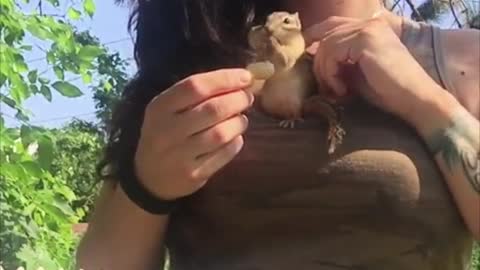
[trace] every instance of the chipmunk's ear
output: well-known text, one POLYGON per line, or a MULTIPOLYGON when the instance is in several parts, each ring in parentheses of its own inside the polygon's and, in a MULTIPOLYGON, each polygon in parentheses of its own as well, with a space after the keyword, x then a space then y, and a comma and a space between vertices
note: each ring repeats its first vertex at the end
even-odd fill
POLYGON ((303 28, 302 27, 301 21, 299 16, 299 12, 295 12, 293 15, 297 24, 299 28, 303 28))

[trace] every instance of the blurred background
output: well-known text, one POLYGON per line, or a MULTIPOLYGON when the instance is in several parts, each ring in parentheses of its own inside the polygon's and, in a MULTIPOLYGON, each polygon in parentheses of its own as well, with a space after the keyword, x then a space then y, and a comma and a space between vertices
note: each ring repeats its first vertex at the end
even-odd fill
MULTIPOLYGON (((128 80, 135 74, 136 68, 133 58, 133 44, 131 35, 127 30, 129 6, 116 4, 111 0, 0 0, 0 212, 0 266, 7 270, 21 266, 29 270, 42 266, 44 270, 73 269, 75 247, 91 211, 99 186, 96 174, 96 166, 105 142, 111 112, 128 80)), ((480 28, 480 1, 438 0, 387 0, 385 5, 396 12, 419 21, 427 21, 445 28, 480 28)), ((480 254, 477 250, 472 258, 473 269, 480 270, 480 254)))

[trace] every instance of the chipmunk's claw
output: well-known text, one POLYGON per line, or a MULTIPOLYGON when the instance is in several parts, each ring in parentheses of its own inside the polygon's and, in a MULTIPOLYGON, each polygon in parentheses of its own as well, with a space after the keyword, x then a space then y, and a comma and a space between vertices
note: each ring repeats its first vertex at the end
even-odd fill
POLYGON ((337 123, 338 124, 333 124, 329 129, 327 140, 328 142, 328 152, 330 155, 334 153, 337 147, 343 143, 343 138, 346 134, 345 130, 337 123))
POLYGON ((327 138, 328 154, 333 154, 336 150, 343 142, 343 138, 346 134, 345 130, 341 126, 340 122, 341 115, 345 109, 343 107, 329 102, 323 97, 318 95, 310 98, 305 102, 304 107, 304 113, 318 116, 325 119, 329 124, 329 128, 327 138))
POLYGON ((293 119, 283 120, 279 122, 279 127, 284 128, 291 128, 291 129, 295 128, 297 122, 303 122, 304 120, 300 118, 298 119, 293 119))

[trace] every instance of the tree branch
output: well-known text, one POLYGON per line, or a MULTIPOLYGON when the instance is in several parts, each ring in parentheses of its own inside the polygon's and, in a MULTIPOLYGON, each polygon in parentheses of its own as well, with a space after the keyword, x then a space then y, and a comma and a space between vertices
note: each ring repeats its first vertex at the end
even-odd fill
POLYGON ((37 48, 45 53, 48 53, 48 51, 39 45, 35 42, 35 44, 34 44, 36 48, 37 48))
POLYGON ((471 21, 471 11, 472 11, 467 5, 464 0, 460 0, 456 1, 459 2, 463 7, 463 11, 461 12, 466 14, 466 21, 469 22, 471 21))
POLYGON ((39 0, 37 7, 39 11, 39 14, 42 15, 43 15, 43 13, 42 0, 39 0))
POLYGON ((400 4, 401 0, 396 0, 396 1, 392 6, 391 11, 392 11, 400 4))
POLYGON ((417 18, 423 21, 424 21, 423 17, 416 7, 415 6, 412 1, 413 0, 405 0, 405 1, 409 6, 411 10, 417 18))
POLYGON ((66 17, 65 13, 64 15, 58 14, 44 14, 44 16, 51 17, 56 17, 64 19, 66 18, 66 17))
POLYGON ((459 28, 463 28, 463 26, 459 19, 454 6, 453 4, 453 0, 449 0, 448 3, 449 1, 449 6, 454 18, 456 23, 459 28))

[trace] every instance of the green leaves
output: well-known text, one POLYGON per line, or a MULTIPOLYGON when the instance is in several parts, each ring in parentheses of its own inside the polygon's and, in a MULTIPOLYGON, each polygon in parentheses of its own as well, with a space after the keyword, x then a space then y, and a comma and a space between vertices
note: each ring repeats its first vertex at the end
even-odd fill
POLYGON ((42 40, 52 39, 52 33, 43 25, 39 22, 34 19, 30 20, 36 22, 30 22, 27 26, 27 31, 28 31, 33 35, 38 38, 42 40))
POLYGON ((86 72, 82 74, 82 79, 85 84, 88 84, 92 82, 92 76, 91 72, 86 72))
POLYGON ((31 246, 24 245, 18 254, 18 258, 26 262, 27 262, 26 269, 40 269, 41 266, 44 269, 59 269, 59 265, 51 258, 51 255, 40 249, 33 250, 31 246))
POLYGON ((85 45, 87 46, 83 46, 78 53, 78 56, 82 61, 87 62, 87 63, 92 61, 104 52, 104 51, 101 47, 92 45, 85 45))
POLYGON ((54 83, 53 82, 52 87, 55 89, 62 95, 66 97, 78 97, 83 95, 82 91, 79 88, 72 84, 68 82, 64 81, 58 81, 54 83))
POLYGON ((68 10, 67 14, 69 18, 73 20, 77 20, 80 19, 81 15, 81 12, 72 7, 71 6, 68 10))
POLYGON ((61 67, 57 66, 54 66, 54 73, 56 74, 57 78, 61 79, 59 80, 64 80, 64 71, 61 67))
MULTIPOLYGON (((61 137, 59 132, 32 126, 29 118, 30 114, 25 105, 25 100, 38 93, 51 102, 53 89, 63 96, 72 98, 82 96, 82 91, 70 79, 81 78, 87 84, 91 83, 93 76, 99 74, 99 66, 98 59, 106 54, 106 50, 100 45, 97 38, 73 25, 92 16, 95 11, 95 0, 70 1, 62 0, 47 0, 42 2, 42 13, 38 4, 28 1, 0 0, 1 15, 0 21, 0 106, 11 107, 17 120, 14 128, 7 125, 0 114, 0 229, 0 235, 2 266, 6 269, 15 269, 21 265, 29 269, 37 269, 40 265, 45 269, 72 269, 72 260, 79 239, 70 231, 72 224, 77 223, 89 209, 95 197, 94 183, 92 179, 96 179, 95 167, 102 143, 97 133, 91 134, 84 130, 72 133, 59 149, 58 142, 61 137)), ((106 66, 115 66, 112 61, 106 66)))
POLYGON ((96 9, 95 5, 94 0, 84 0, 84 4, 83 6, 86 13, 91 17, 92 17, 96 9))
POLYGON ((113 87, 111 83, 110 84, 110 80, 106 80, 104 83, 104 88, 106 92, 110 92, 110 89, 111 91, 113 87))
POLYGON ((28 175, 32 176, 36 178, 41 178, 43 173, 42 169, 37 162, 31 161, 25 161, 21 163, 21 165, 28 175))
POLYGON ((40 89, 41 94, 50 102, 52 101, 52 95, 50 90, 51 89, 46 86, 47 85, 42 85, 40 89))
POLYGON ((19 47, 21 48, 20 49, 28 51, 31 51, 33 47, 30 45, 23 45, 19 47))
POLYGON ((74 216, 75 214, 73 210, 71 208, 68 203, 64 198, 59 196, 55 196, 53 203, 53 207, 54 206, 58 209, 66 216, 74 216))
POLYGON ((40 165, 42 168, 47 170, 49 169, 54 157, 54 147, 52 139, 47 136, 43 135, 38 141, 38 161, 40 165))
POLYGON ((58 5, 59 7, 59 0, 46 0, 49 2, 53 5, 57 7, 58 5))
POLYGON ((36 82, 38 77, 38 73, 37 70, 33 70, 29 72, 27 77, 28 77, 29 80, 32 84, 36 82))
POLYGON ((55 55, 53 51, 49 51, 48 53, 47 51, 47 61, 49 64, 53 64, 56 60, 56 59, 55 55))
POLYGON ((28 86, 25 82, 21 81, 17 81, 15 85, 13 85, 10 91, 10 94, 13 100, 18 104, 20 104, 26 99, 30 96, 30 92, 28 86))

